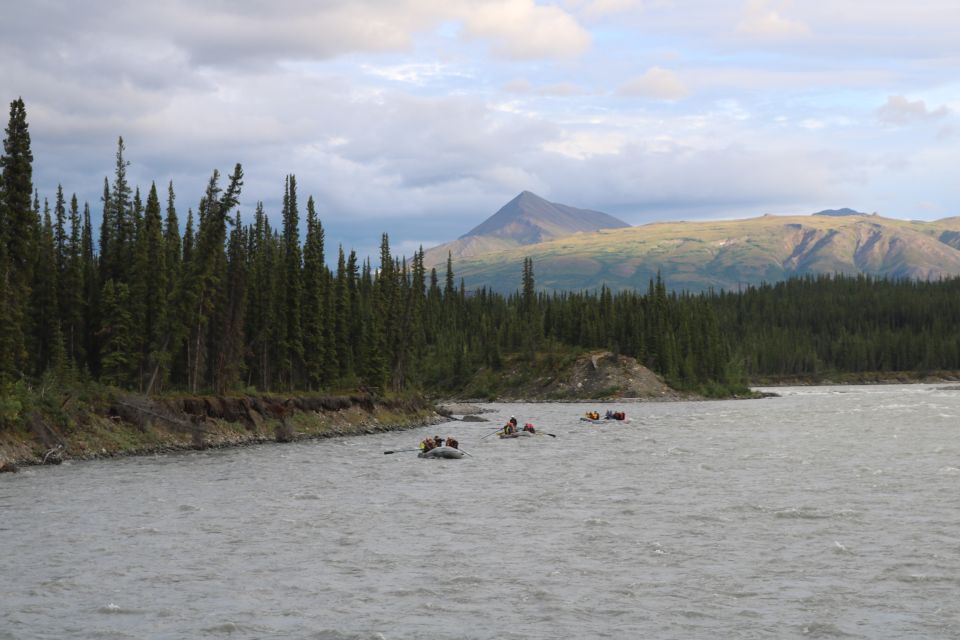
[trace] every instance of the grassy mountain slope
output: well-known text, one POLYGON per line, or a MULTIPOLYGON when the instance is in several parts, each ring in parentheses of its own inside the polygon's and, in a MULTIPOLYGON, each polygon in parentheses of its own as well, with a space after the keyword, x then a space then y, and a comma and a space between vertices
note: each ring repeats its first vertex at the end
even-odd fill
POLYGON ((960 275, 960 217, 930 222, 903 221, 872 215, 819 216, 766 216, 752 219, 698 222, 671 222, 577 234, 543 242, 455 260, 454 267, 457 277, 464 277, 468 287, 488 286, 501 291, 512 291, 518 288, 523 257, 533 257, 537 286, 552 290, 594 289, 604 283, 613 289, 645 287, 659 269, 670 288, 702 291, 710 288, 735 290, 740 286, 780 280, 795 275, 823 273, 867 274, 886 277, 930 279, 960 275))

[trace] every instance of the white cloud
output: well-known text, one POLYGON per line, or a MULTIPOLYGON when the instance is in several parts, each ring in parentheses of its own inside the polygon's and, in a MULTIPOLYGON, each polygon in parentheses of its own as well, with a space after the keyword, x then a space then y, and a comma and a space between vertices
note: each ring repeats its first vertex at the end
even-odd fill
POLYGON ((467 3, 469 8, 460 17, 464 23, 464 32, 471 37, 490 39, 494 44, 494 50, 502 56, 519 59, 561 56, 575 56, 587 50, 591 43, 591 36, 571 15, 557 6, 536 4, 533 0, 493 0, 480 3, 467 3))
POLYGON ((595 156, 604 155, 615 155, 621 152, 627 142, 627 136, 622 132, 611 132, 581 131, 575 132, 563 131, 559 140, 550 141, 543 145, 544 150, 579 160, 586 160, 595 156))
POLYGON ((902 95, 888 96, 887 102, 876 111, 881 122, 891 125, 905 125, 917 122, 923 122, 940 119, 951 113, 945 105, 933 110, 929 110, 924 100, 911 101, 902 95))
POLYGON ((510 81, 503 86, 503 90, 509 93, 528 93, 532 88, 532 84, 525 78, 517 78, 510 81))
POLYGON ((99 53, 128 51, 140 58, 157 47, 173 47, 195 65, 222 67, 269 65, 282 60, 323 60, 350 53, 411 51, 416 37, 451 22, 460 24, 466 37, 488 41, 499 55, 519 58, 566 57, 584 52, 590 44, 590 37, 573 16, 557 6, 526 0, 353 0, 349 2, 314 2, 310 0, 288 0, 280 4, 255 0, 216 1, 168 0, 160 4, 138 3, 105 3, 94 0, 51 0, 42 4, 24 3, 4 8, 4 19, 0 24, 0 38, 4 44, 29 50, 38 60, 48 56, 56 63, 56 54, 84 41, 86 46, 76 50, 87 58, 91 50, 99 53))
POLYGON ((588 95, 589 91, 582 87, 570 82, 561 82, 540 87, 536 89, 537 94, 544 96, 559 97, 567 97, 588 95))
POLYGON ((810 35, 810 28, 803 22, 786 18, 778 11, 769 7, 769 0, 748 0, 744 9, 743 16, 737 27, 738 33, 754 38, 778 40, 796 38, 810 35))
MULTIPOLYGON (((922 148, 953 149, 960 90, 955 74, 960 48, 952 26, 960 23, 960 1, 924 0, 917 5, 871 0, 836 0, 830 3, 726 0, 291 0, 278 5, 256 0, 168 0, 160 5, 79 0, 7 3, 0 30, 0 101, 24 96, 33 135, 37 186, 45 196, 61 181, 68 190, 86 190, 95 212, 104 174, 110 175, 117 135, 126 139, 132 179, 144 187, 174 178, 181 207, 194 206, 212 169, 245 164, 244 207, 262 198, 275 213, 285 173, 296 173, 303 192, 315 194, 323 216, 377 237, 381 224, 396 224, 408 238, 449 238, 444 226, 466 212, 482 218, 524 188, 593 209, 616 203, 671 213, 690 201, 705 209, 733 202, 747 213, 793 203, 827 201, 855 185, 876 189, 895 169, 869 159, 881 153, 912 158, 922 148), (879 124, 931 123, 927 137, 879 124)), ((958 163, 955 155, 930 157, 911 177, 929 197, 956 211, 960 197, 950 181, 958 163)), ((922 190, 905 179, 896 185, 903 193, 922 190)))
POLYGON ((568 5, 575 9, 578 13, 588 19, 595 19, 638 10, 642 8, 644 3, 643 0, 579 0, 574 2, 568 2, 568 5))
POLYGON ((368 74, 393 81, 422 86, 433 80, 444 78, 472 78, 471 73, 437 62, 428 63, 409 63, 397 65, 361 65, 361 69, 368 74))
POLYGON ((620 86, 616 93, 623 96, 638 97, 667 100, 677 100, 688 96, 691 92, 675 72, 658 67, 652 67, 641 76, 631 79, 620 86))

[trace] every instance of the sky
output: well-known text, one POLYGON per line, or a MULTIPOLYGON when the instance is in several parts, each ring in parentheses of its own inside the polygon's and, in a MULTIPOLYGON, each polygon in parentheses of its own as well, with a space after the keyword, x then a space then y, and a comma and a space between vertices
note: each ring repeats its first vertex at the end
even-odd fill
POLYGON ((555 202, 612 213, 630 224, 795 213, 847 207, 897 218, 934 219, 960 214, 960 3, 955 0, 166 0, 158 4, 129 0, 3 0, 0 15, 0 102, 24 98, 33 143, 35 187, 52 201, 57 185, 89 202, 97 221, 104 177, 112 178, 118 136, 124 137, 130 180, 145 192, 153 180, 161 191, 173 180, 181 222, 197 203, 214 168, 227 175, 238 161, 245 171, 241 210, 247 221, 260 200, 277 225, 285 175, 296 174, 301 212, 312 194, 327 232, 328 254, 338 244, 372 254, 386 231, 397 254, 460 237, 524 189, 555 202))

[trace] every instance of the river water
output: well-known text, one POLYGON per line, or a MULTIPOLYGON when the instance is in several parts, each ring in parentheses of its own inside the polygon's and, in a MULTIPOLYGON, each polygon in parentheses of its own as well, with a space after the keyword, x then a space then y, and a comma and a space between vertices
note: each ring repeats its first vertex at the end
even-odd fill
POLYGON ((960 627, 960 391, 936 386, 777 388, 782 397, 747 401, 622 404, 490 404, 489 423, 453 422, 440 427, 349 438, 41 467, 0 477, 0 638, 638 638, 959 638, 960 627), (419 460, 413 451, 384 455, 383 451, 408 448, 430 432, 454 435, 472 456, 459 460, 419 460), (510 413, 554 435, 504 441, 488 436, 510 413), (577 419, 587 408, 625 410, 633 422, 593 425, 577 419))

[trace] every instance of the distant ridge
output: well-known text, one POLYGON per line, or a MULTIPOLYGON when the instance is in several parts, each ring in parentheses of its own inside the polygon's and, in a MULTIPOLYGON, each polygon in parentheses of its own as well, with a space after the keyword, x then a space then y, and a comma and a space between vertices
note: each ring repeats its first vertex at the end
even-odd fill
POLYGON ((861 274, 883 278, 929 280, 960 276, 960 216, 927 222, 892 219, 873 214, 844 214, 836 215, 764 216, 751 219, 653 223, 641 226, 578 234, 453 261, 454 272, 471 288, 485 287, 507 293, 518 290, 524 257, 533 259, 537 288, 548 291, 574 291, 599 288, 646 290, 653 279, 661 276, 668 288, 677 291, 736 291, 752 285, 777 282, 790 277, 823 274, 861 274))
POLYGON ((529 191, 523 191, 484 221, 454 241, 425 251, 425 264, 429 267, 444 264, 449 252, 455 260, 545 242, 577 233, 629 227, 628 223, 601 212, 550 202, 529 191))
POLYGON ((829 209, 820 211, 811 215, 820 216, 833 216, 835 217, 848 216, 869 215, 850 208, 843 208, 839 209, 829 209))

